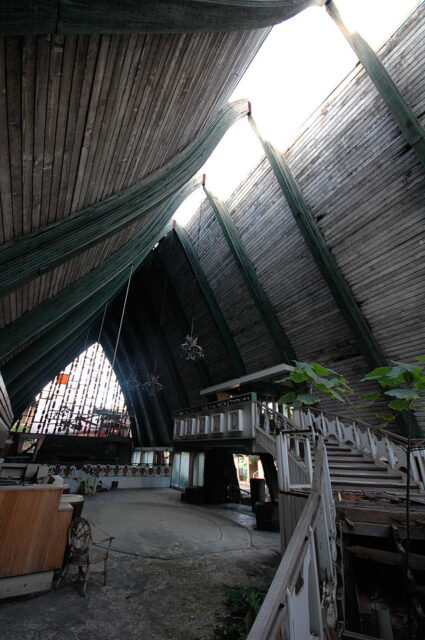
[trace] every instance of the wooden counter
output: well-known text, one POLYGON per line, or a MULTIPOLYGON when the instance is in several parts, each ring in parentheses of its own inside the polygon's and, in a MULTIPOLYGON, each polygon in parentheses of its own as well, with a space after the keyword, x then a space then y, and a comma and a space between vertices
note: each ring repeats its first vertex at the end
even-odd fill
POLYGON ((68 527, 72 518, 73 509, 70 504, 60 503, 63 488, 51 485, 0 486, 0 578, 24 575, 50 571, 61 568, 66 544, 66 536, 68 527))

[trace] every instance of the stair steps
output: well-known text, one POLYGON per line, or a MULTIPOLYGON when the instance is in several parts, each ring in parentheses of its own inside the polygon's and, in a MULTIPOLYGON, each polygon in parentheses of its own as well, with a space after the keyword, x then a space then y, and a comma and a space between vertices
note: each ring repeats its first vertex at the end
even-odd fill
MULTIPOLYGON (((404 474, 393 470, 387 465, 385 460, 373 459, 371 455, 360 451, 354 444, 339 442, 335 434, 325 438, 327 457, 331 483, 334 490, 377 494, 381 493, 397 495, 404 494, 406 487, 404 474)), ((312 445, 312 437, 310 433, 307 437, 311 445, 311 459, 314 468, 315 458, 315 451, 312 445)), ((420 494, 421 488, 419 484, 412 479, 411 488, 414 493, 420 494)), ((300 446, 300 455, 306 464, 305 453, 301 439, 300 446)), ((274 449, 275 445, 270 437, 271 442, 267 443, 270 450, 274 449)), ((264 446, 260 440, 260 445, 264 446)))

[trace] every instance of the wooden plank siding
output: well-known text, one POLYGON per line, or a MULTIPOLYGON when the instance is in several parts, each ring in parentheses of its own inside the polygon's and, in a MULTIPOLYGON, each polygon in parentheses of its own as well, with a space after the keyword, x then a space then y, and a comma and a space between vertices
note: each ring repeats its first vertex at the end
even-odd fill
POLYGON ((29 486, 5 487, 0 488, 0 526, 2 533, 2 543, 0 551, 0 578, 10 576, 34 573, 61 568, 67 537, 67 529, 72 518, 72 508, 67 509, 65 517, 61 512, 60 501, 62 494, 62 487, 56 488, 48 485, 42 486, 33 485, 29 486))

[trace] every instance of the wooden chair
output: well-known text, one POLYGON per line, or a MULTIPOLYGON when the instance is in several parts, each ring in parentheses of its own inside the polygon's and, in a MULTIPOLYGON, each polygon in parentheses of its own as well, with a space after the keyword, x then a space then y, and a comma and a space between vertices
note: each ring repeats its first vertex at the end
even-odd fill
POLYGON ((109 552, 113 537, 109 537, 103 540, 94 541, 92 537, 91 528, 89 522, 84 518, 76 518, 71 523, 68 530, 68 552, 65 565, 57 581, 56 586, 57 588, 61 579, 70 572, 73 566, 78 566, 78 581, 82 586, 81 595, 85 597, 88 579, 90 574, 103 574, 104 578, 104 585, 106 585, 107 573, 107 563, 109 552), (103 563, 103 570, 93 570, 92 566, 103 563), (106 547, 97 547, 102 544, 106 544, 106 547))

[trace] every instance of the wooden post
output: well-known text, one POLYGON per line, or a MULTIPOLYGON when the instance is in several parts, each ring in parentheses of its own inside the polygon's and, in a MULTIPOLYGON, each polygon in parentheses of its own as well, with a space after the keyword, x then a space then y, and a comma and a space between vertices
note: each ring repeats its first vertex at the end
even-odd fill
MULTIPOLYGON (((181 303, 174 288, 172 287, 170 282, 168 282, 167 289, 167 297, 181 331, 183 335, 190 332, 190 322, 186 315, 181 303)), ((195 364, 198 370, 199 375, 203 388, 211 386, 211 379, 208 370, 204 361, 196 361, 195 364)), ((157 251, 154 251, 152 264, 160 280, 164 283, 168 277, 157 251)))
POLYGON ((188 234, 180 225, 174 224, 174 230, 176 235, 179 240, 188 261, 196 277, 200 288, 212 319, 215 324, 229 356, 234 374, 239 377, 246 374, 245 367, 233 337, 230 331, 209 284, 205 273, 196 254, 195 250, 188 234))
POLYGON ((215 196, 204 187, 205 192, 219 223, 250 294, 258 310, 267 329, 275 344, 286 363, 291 364, 297 359, 295 352, 281 325, 277 319, 273 308, 259 280, 254 267, 249 259, 237 230, 224 203, 215 196))
POLYGON ((344 23, 338 9, 332 0, 327 0, 326 9, 358 57, 387 106, 422 165, 425 169, 425 131, 410 107, 406 102, 399 90, 377 55, 366 41, 356 32, 351 33, 344 23))

